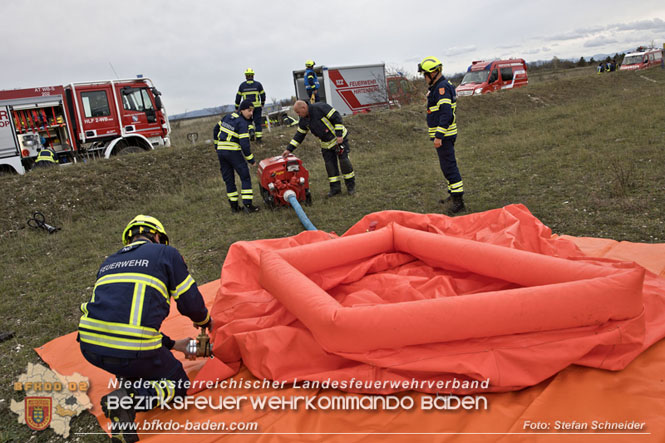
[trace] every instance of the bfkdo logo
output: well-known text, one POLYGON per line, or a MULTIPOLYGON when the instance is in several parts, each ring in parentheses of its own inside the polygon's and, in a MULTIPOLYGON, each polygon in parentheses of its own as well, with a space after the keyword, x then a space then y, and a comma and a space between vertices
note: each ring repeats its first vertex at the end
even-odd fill
POLYGON ((27 425, 32 429, 37 431, 41 431, 47 428, 51 422, 52 416, 52 397, 25 397, 25 420, 27 425))
POLYGON ((50 429, 66 439, 69 435, 71 419, 86 410, 91 408, 92 404, 86 393, 90 388, 88 378, 76 373, 69 375, 62 375, 39 364, 28 363, 26 372, 19 376, 19 381, 14 382, 14 392, 24 392, 23 400, 18 401, 12 398, 10 404, 10 408, 13 413, 17 414, 19 423, 26 424, 31 430, 40 431, 50 429))

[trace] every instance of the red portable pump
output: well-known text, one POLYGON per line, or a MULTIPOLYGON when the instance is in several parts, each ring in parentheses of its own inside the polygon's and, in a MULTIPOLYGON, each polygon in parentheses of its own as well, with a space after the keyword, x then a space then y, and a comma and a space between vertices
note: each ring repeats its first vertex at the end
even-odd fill
POLYGON ((259 177, 260 187, 261 194, 266 205, 271 208, 289 205, 285 197, 285 193, 290 190, 295 193, 297 200, 308 205, 311 204, 311 195, 309 191, 309 174, 307 170, 303 165, 301 160, 294 155, 291 154, 285 158, 280 156, 263 159, 259 163, 257 172, 259 177))

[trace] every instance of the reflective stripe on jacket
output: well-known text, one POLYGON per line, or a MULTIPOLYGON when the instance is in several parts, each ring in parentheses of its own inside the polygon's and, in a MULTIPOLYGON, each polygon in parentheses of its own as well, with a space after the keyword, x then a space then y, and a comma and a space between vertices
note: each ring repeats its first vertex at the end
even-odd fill
POLYGON ((42 149, 39 153, 37 157, 36 162, 43 162, 58 163, 57 159, 56 159, 54 151, 50 149, 42 149))

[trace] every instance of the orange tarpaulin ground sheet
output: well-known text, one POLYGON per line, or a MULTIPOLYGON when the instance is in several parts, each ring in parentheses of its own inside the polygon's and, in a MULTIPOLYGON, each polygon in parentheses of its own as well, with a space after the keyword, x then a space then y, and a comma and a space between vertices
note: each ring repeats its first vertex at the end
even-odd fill
MULTIPOLYGON (((209 408, 140 413, 136 421, 178 422, 181 426, 214 422, 256 422, 258 426, 251 440, 268 441, 373 441, 379 438, 430 441, 549 441, 553 432, 566 433, 569 441, 583 441, 585 433, 611 432, 611 441, 663 441, 665 437, 665 345, 662 341, 646 349, 663 336, 665 284, 665 245, 640 245, 601 239, 555 237, 520 205, 457 218, 388 211, 367 216, 346 233, 341 240, 381 238, 369 265, 361 263, 363 252, 354 247, 343 257, 325 256, 334 271, 320 270, 303 244, 340 242, 324 232, 303 233, 295 237, 235 244, 229 252, 220 280, 201 287, 210 307, 218 289, 221 294, 212 308, 215 321, 215 357, 202 368, 202 361, 184 364, 192 379, 205 380, 223 379, 236 372, 239 356, 259 379, 255 379, 243 365, 232 381, 291 380, 300 373, 298 384, 277 389, 221 388, 204 390, 195 396, 214 400, 247 397, 238 409, 220 411, 209 408), (372 328, 360 329, 348 320, 383 302, 367 303, 368 298, 406 292, 414 295, 440 290, 443 297, 462 299, 471 295, 484 297, 484 305, 494 313, 502 307, 492 297, 505 291, 518 300, 525 288, 564 285, 565 290, 531 294, 548 303, 559 295, 562 302, 549 308, 566 307, 572 319, 552 319, 528 303, 523 315, 539 319, 516 326, 519 315, 493 325, 477 324, 487 332, 534 336, 518 342, 511 348, 504 339, 492 341, 495 372, 489 373, 483 360, 477 358, 432 364, 440 350, 452 361, 465 352, 458 344, 457 355, 446 349, 445 337, 436 337, 435 348, 420 362, 413 360, 413 348, 432 345, 422 338, 455 321, 457 316, 436 329, 411 319, 409 336, 398 335, 399 351, 381 348, 390 328, 370 318, 372 328), (426 410, 433 397, 410 390, 389 397, 402 403, 395 410, 363 410, 348 398, 387 399, 382 396, 360 396, 331 389, 304 389, 303 380, 344 380, 350 373, 358 379, 457 380, 490 378, 492 389, 472 389, 487 404, 487 410, 426 410), (260 274, 261 260, 278 262, 278 269, 289 266, 332 294, 333 304, 321 292, 313 295, 322 305, 320 312, 301 311, 308 294, 299 291, 297 300, 268 298, 262 285, 280 290, 280 281, 265 281, 274 273, 260 274), (373 292, 355 287, 356 282, 387 274, 397 267, 399 276, 383 286, 393 291, 373 292), (599 281, 604 289, 570 298, 579 281, 599 281), (432 269, 448 268, 448 277, 432 277, 414 268, 414 256, 432 269), (510 271, 511 264, 492 256, 498 248, 510 251, 512 266, 531 270, 524 277, 510 271), (415 246, 411 237, 399 239, 401 234, 420 233, 446 233, 443 246, 427 235, 415 246), (553 326, 569 330, 563 343, 544 340, 553 326), (331 332, 318 325, 332 315, 347 328, 331 332), (236 282, 233 277, 244 272, 263 282, 256 287, 236 282), (258 398, 276 399, 277 410, 261 409, 250 402, 258 398), (308 397, 315 410, 303 401, 292 410, 279 398, 308 397), (488 255, 491 272, 467 270, 488 255), (329 404, 345 399, 351 410, 330 410, 329 404), (335 334, 360 334, 356 340, 334 341, 335 334), (635 261, 648 270, 641 286, 641 268, 625 261, 635 261), (529 388, 511 392, 490 392, 536 384, 529 388), (573 366, 569 363, 613 369, 625 368, 619 371, 573 366), (383 332, 380 337, 367 337, 376 327, 383 332), (635 299, 640 299, 645 311, 636 312, 635 299), (263 316, 249 316, 261 304, 263 316), (251 298, 239 303, 247 291, 255 291, 251 298), (456 257, 464 263, 462 268, 453 269, 456 257), (396 360, 399 371, 384 365, 396 360), (573 359, 563 365, 569 347, 573 359), (560 276, 547 274, 547 269, 556 269, 560 276), (400 284, 406 279, 416 291, 400 284), (491 246, 478 251, 476 243, 491 246), (374 221, 374 232, 364 233, 374 221), (449 263, 435 262, 442 255, 449 263), (618 303, 611 298, 616 287, 618 303), (298 371, 314 367, 307 375, 298 371), (595 303, 601 304, 586 316, 595 303), (400 226, 389 229, 390 221, 400 226), (521 330, 526 325, 537 330, 521 330), (569 269, 564 262, 576 264, 569 269)), ((91 378, 90 398, 95 406, 108 390, 109 375, 88 365, 78 352, 62 352, 77 347, 74 333, 50 342, 36 350, 52 368, 64 374, 80 373, 91 378)), ((173 312, 162 329, 172 337, 195 335, 190 322, 173 312)), ((466 341, 474 355, 487 340, 472 334, 472 329, 455 337, 455 342, 466 341)), ((177 436, 188 441, 214 441, 237 436, 217 433, 177 436)), ((142 441, 170 441, 175 437, 158 428, 154 434, 142 432, 142 441)), ((410 312, 427 317, 429 308, 419 308, 418 299, 410 312)), ((467 306, 444 305, 462 316, 467 306)), ((281 272, 283 282, 289 283, 292 274, 281 272)), ((397 315, 384 307, 377 315, 397 315)), ((92 410, 99 417, 99 407, 92 410)))

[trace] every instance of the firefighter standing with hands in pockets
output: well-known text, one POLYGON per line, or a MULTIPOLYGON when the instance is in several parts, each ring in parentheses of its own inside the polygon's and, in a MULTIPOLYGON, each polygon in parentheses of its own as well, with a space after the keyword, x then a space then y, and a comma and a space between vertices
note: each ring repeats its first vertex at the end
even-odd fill
POLYGON ((457 165, 454 147, 457 133, 456 116, 455 116, 457 96, 454 86, 442 75, 442 63, 435 57, 426 57, 418 66, 418 71, 423 74, 429 86, 427 97, 427 121, 430 140, 432 140, 438 156, 441 169, 448 183, 448 197, 441 200, 442 204, 452 200, 452 205, 448 211, 452 216, 466 209, 463 198, 463 181, 457 165))
POLYGON ((256 212, 261 209, 253 204, 253 192, 250 173, 247 163, 253 166, 256 162, 250 148, 249 126, 252 120, 254 109, 252 100, 246 99, 239 104, 239 111, 228 114, 221 119, 214 128, 213 135, 220 165, 221 174, 226 186, 228 200, 233 213, 243 212, 250 213, 256 212), (235 176, 234 171, 238 173, 241 180, 241 187, 240 196, 244 206, 239 205, 239 196, 235 182, 235 176))

